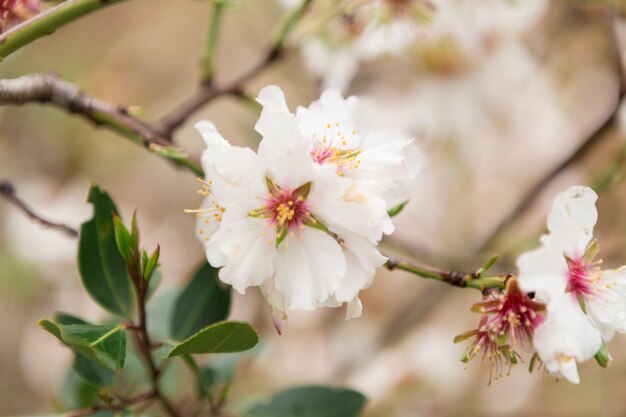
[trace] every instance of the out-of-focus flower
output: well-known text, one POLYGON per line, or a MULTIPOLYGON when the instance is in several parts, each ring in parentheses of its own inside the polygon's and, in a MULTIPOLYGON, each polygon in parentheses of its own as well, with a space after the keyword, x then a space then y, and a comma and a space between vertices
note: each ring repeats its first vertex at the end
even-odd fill
POLYGON ((325 87, 335 87, 345 90, 358 71, 360 64, 385 57, 392 57, 412 61, 417 67, 430 73, 454 74, 479 65, 481 61, 507 39, 529 29, 545 12, 548 2, 544 0, 531 0, 524 2, 509 2, 497 0, 344 0, 323 2, 312 9, 308 16, 309 24, 304 26, 302 37, 303 58, 311 72, 322 79, 325 87))
MULTIPOLYGON (((382 235, 394 231, 387 210, 392 197, 401 197, 401 193, 388 196, 382 189, 400 190, 401 177, 415 170, 407 166, 406 149, 411 141, 387 136, 360 135, 353 131, 348 138, 339 129, 337 106, 328 114, 313 105, 310 110, 300 109, 298 117, 289 112, 282 92, 278 87, 270 86, 262 90, 258 99, 264 108, 255 129, 263 136, 257 155, 250 149, 231 146, 208 121, 196 125, 208 145, 201 161, 207 176, 201 191, 207 198, 199 211, 198 235, 204 243, 209 263, 220 268, 220 278, 242 294, 248 286, 259 286, 270 305, 278 329, 287 309, 306 310, 349 303, 347 317, 360 315, 359 291, 370 284, 376 269, 387 260, 375 248, 382 235), (317 117, 324 125, 313 124, 317 117), (328 120, 324 115, 334 115, 335 119, 328 120)), ((344 111, 342 122, 349 123, 349 114, 344 111)))
MULTIPOLYGON (((428 21, 433 10, 433 6, 430 0, 346 0, 342 1, 324 1, 316 3, 309 14, 302 38, 303 57, 307 66, 312 73, 323 79, 324 87, 333 87, 345 90, 357 72, 360 63, 383 57, 398 56, 402 55, 413 41, 420 36, 424 23, 428 21)), ((289 8, 291 2, 282 1, 289 8)))
POLYGON ((20 23, 38 14, 43 8, 43 3, 39 0, 0 0, 0 32, 3 32, 20 23))
POLYGON ((512 277, 508 279, 506 291, 502 292, 495 290, 485 296, 482 302, 474 304, 472 311, 483 315, 478 328, 455 337, 455 342, 473 339, 461 360, 466 363, 481 353, 483 361, 488 358, 490 364, 489 371, 489 384, 494 376, 497 378, 502 376, 505 370, 516 364, 519 356, 517 349, 527 350, 532 348, 534 332, 544 319, 545 306, 529 298, 527 294, 520 290, 517 279, 512 277))
POLYGON ((518 260, 520 286, 524 291, 534 293, 536 300, 546 304, 548 313, 545 322, 537 328, 534 339, 534 347, 547 370, 557 377, 564 377, 575 384, 579 382, 576 363, 586 361, 598 353, 604 341, 611 341, 615 332, 626 333, 626 268, 622 267, 616 270, 600 270, 599 263, 593 261, 598 249, 597 241, 592 240, 593 228, 597 220, 596 193, 588 187, 576 186, 556 196, 547 221, 549 233, 541 238, 542 246, 522 255, 518 260))

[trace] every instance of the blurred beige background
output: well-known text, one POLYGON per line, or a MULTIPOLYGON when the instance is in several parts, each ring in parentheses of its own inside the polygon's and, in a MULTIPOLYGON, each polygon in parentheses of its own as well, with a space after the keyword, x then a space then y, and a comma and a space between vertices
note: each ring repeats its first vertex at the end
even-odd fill
MULTIPOLYGON (((615 128, 584 162, 569 168, 541 195, 530 211, 487 253, 475 254, 482 240, 535 182, 567 156, 613 111, 619 88, 611 15, 605 6, 553 0, 547 13, 529 30, 484 59, 480 71, 452 79, 423 76, 406 60, 386 60, 363 67, 349 91, 374 96, 389 110, 388 123, 413 132, 428 154, 427 166, 414 189, 411 205, 397 220, 398 234, 386 243, 391 251, 450 268, 476 269, 495 251, 505 256, 498 270, 509 271, 517 253, 535 242, 554 194, 573 184, 587 184, 604 172, 622 146, 623 137, 615 128)), ((454 336, 477 325, 478 317, 468 311, 480 296, 470 290, 452 289, 399 272, 380 271, 374 286, 363 294, 364 317, 346 322, 340 309, 291 315, 286 333, 279 337, 272 328, 265 305, 256 292, 234 298, 233 316, 254 323, 266 345, 262 355, 238 369, 241 375, 233 389, 232 400, 264 394, 292 384, 317 382, 352 386, 369 396, 368 417, 509 415, 530 416, 618 416, 626 414, 626 337, 619 335, 610 346, 615 362, 607 371, 590 362, 579 367, 583 382, 579 387, 527 372, 523 364, 487 388, 485 374, 475 375, 476 362, 467 369, 458 360, 465 347, 451 344, 454 336)), ((180 286, 204 256, 194 237, 194 219, 182 210, 199 205, 196 179, 110 132, 93 128, 82 120, 47 106, 0 107, 0 176, 14 182, 18 195, 47 217, 76 226, 89 217, 91 208, 84 202, 89 182, 97 182, 109 191, 127 219, 136 207, 145 245, 161 244, 163 288, 180 286)), ((145 118, 156 119, 194 91, 210 10, 206 2, 187 0, 133 0, 99 11, 12 55, 0 65, 0 77, 11 77, 54 69, 64 78, 107 101, 145 106, 145 118)), ((33 224, 8 203, 0 200, 0 415, 47 413, 58 404, 60 384, 72 355, 36 325, 37 320, 61 309, 95 319, 104 314, 83 293, 75 264, 76 244, 64 236, 33 224)), ((261 56, 283 11, 272 1, 243 1, 238 9, 225 13, 218 50, 217 77, 223 79, 244 70, 261 56)), ((210 118, 230 141, 253 146, 258 138, 253 129, 257 114, 232 98, 221 98, 193 116, 176 135, 177 144, 197 154, 203 144, 191 125, 199 119, 210 118)), ((626 264, 626 192, 619 182, 600 195, 598 236, 606 266, 626 264)), ((307 72, 297 51, 249 84, 247 91, 254 96, 263 85, 275 82, 285 90, 291 107, 306 105, 319 95, 319 82, 307 72)))

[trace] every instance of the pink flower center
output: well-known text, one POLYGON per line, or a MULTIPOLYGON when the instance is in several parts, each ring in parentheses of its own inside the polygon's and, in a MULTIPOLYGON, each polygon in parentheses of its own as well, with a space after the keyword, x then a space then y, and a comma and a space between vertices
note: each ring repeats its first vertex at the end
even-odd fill
POLYGON ((270 215, 270 223, 276 227, 277 231, 284 231, 291 233, 301 230, 304 226, 304 220, 310 217, 310 213, 308 209, 308 205, 302 196, 295 196, 292 190, 283 189, 276 195, 270 195, 266 201, 265 208, 270 215))
POLYGON ((489 316, 481 330, 487 332, 497 339, 501 339, 501 342, 513 347, 519 346, 525 347, 531 344, 535 329, 543 322, 543 316, 539 313, 545 311, 545 306, 530 299, 528 295, 521 290, 518 285, 516 280, 512 280, 508 285, 505 293, 497 298, 476 304, 473 310, 489 316))
POLYGON ((344 175, 346 171, 358 168, 361 162, 358 158, 361 151, 348 148, 348 140, 350 140, 356 135, 356 131, 353 130, 349 139, 343 134, 340 128, 340 123, 336 123, 333 127, 330 123, 326 125, 320 139, 316 133, 313 134, 313 147, 311 151, 311 155, 314 161, 319 164, 324 164, 329 163, 337 166, 337 175, 344 175))
POLYGON ((575 293, 576 295, 580 295, 584 297, 588 297, 594 293, 593 287, 589 278, 589 265, 584 264, 579 258, 567 263, 569 264, 568 280, 567 291, 575 293))

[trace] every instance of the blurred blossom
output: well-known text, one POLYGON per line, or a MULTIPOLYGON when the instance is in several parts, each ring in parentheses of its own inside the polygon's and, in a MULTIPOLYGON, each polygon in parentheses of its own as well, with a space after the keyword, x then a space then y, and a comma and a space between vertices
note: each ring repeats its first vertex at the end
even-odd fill
MULTIPOLYGON (((521 2, 497 0, 345 0, 321 2, 312 8, 308 16, 308 25, 304 25, 301 36, 303 55, 306 64, 313 74, 321 78, 325 87, 335 87, 346 90, 358 72, 360 64, 383 58, 401 58, 414 63, 420 72, 444 74, 456 74, 480 65, 481 61, 509 39, 514 38, 535 25, 547 8, 548 0, 532 0, 521 2)), ((282 2, 288 7, 293 7, 292 2, 282 2)))
POLYGON ((404 200, 404 183, 415 176, 419 168, 419 155, 409 139, 397 133, 382 131, 361 131, 355 118, 358 101, 355 97, 343 98, 337 90, 325 91, 319 100, 293 114, 288 109, 283 92, 275 85, 261 90, 258 100, 264 107, 255 129, 263 136, 257 154, 248 148, 232 147, 216 130, 210 122, 201 122, 197 126, 208 146, 202 160, 207 177, 200 192, 207 197, 201 209, 191 210, 198 213, 198 236, 204 245, 209 262, 220 269, 220 278, 242 294, 250 286, 259 286, 270 306, 276 327, 279 332, 287 310, 311 310, 323 306, 336 307, 347 302, 347 319, 361 315, 360 290, 370 285, 376 269, 386 261, 376 247, 383 234, 390 234, 394 228, 386 211, 404 200))
POLYGON ((32 17, 41 12, 44 6, 40 0, 0 0, 0 32, 3 32, 20 23, 32 17))
POLYGON ((523 255, 518 260, 521 286, 525 291, 535 293, 535 299, 547 305, 548 313, 546 321, 537 328, 534 343, 535 349, 548 370, 557 377, 563 377, 574 383, 580 382, 576 363, 589 360, 600 351, 603 343, 611 340, 616 332, 626 333, 626 267, 613 270, 600 270, 599 262, 593 262, 598 249, 597 242, 592 240, 594 226, 597 220, 597 211, 595 207, 597 196, 591 188, 578 186, 570 188, 556 197, 547 220, 549 233, 541 238, 542 246, 523 255))

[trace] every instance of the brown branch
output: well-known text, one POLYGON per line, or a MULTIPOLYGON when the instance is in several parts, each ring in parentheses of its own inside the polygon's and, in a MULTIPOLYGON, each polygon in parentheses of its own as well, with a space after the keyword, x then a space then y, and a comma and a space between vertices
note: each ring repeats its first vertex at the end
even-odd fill
POLYGON ((98 99, 84 92, 74 85, 61 79, 54 73, 28 75, 13 79, 6 79, 0 80, 0 104, 22 105, 31 102, 39 102, 54 105, 70 113, 78 114, 99 126, 104 126, 122 133, 138 141, 148 148, 153 144, 164 146, 170 145, 169 139, 156 134, 147 124, 129 114, 126 107, 111 104, 98 99))
POLYGON ((577 163, 593 151, 608 135, 615 127, 617 123, 619 105, 622 97, 620 94, 620 98, 614 110, 609 116, 578 148, 568 157, 551 170, 526 192, 513 209, 503 218, 500 221, 480 246, 477 252, 483 252, 489 249, 506 229, 526 212, 533 204, 538 197, 551 182, 569 167, 577 163))
POLYGON ((147 321, 146 306, 148 287, 148 281, 140 275, 137 263, 139 261, 135 259, 135 265, 129 265, 129 270, 135 290, 137 305, 138 323, 133 325, 135 340, 140 353, 143 357, 149 372, 150 382, 155 397, 161 404, 170 417, 182 417, 166 396, 161 391, 159 384, 161 374, 160 370, 156 365, 152 354, 152 350, 155 345, 151 341, 147 327, 147 321))
POLYGON ((0 180, 0 195, 8 201, 20 209, 32 220, 48 228, 59 231, 71 238, 78 238, 78 230, 64 224, 51 221, 44 218, 35 213, 24 201, 17 197, 15 187, 7 180, 0 180))
POLYGON ((263 58, 252 67, 234 79, 222 85, 214 84, 211 80, 201 83, 199 89, 191 96, 180 104, 172 111, 155 123, 155 131, 166 137, 171 137, 172 133, 179 127, 195 112, 213 100, 224 95, 242 96, 243 92, 243 85, 250 80, 259 74, 280 58, 282 54, 280 49, 276 48, 272 48, 263 58))
POLYGON ((126 399, 120 399, 118 403, 102 404, 92 405, 94 406, 76 410, 66 413, 66 417, 85 417, 102 410, 109 410, 115 412, 120 411, 130 406, 144 403, 156 398, 156 392, 150 391, 132 398, 126 399))

